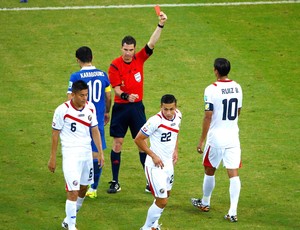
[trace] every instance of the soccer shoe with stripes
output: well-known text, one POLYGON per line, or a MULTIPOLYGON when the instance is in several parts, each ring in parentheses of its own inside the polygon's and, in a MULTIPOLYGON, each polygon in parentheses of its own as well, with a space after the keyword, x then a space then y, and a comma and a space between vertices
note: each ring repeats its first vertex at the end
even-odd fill
POLYGON ((193 206, 199 209, 204 212, 209 212, 210 208, 210 207, 211 206, 207 205, 202 204, 202 200, 200 199, 195 198, 191 198, 191 202, 193 206))
POLYGON ((229 221, 232 222, 238 222, 238 220, 237 215, 231 216, 228 214, 224 216, 224 219, 229 221))
POLYGON ((107 189, 107 193, 116 193, 122 190, 121 189, 121 188, 119 183, 115 181, 108 182, 110 183, 110 186, 108 190, 107 189))
MULTIPOLYGON (((62 223, 62 228, 69 230, 68 224, 66 221, 65 223, 65 219, 62 223)), ((75 229, 73 230, 78 230, 75 226, 75 229)))

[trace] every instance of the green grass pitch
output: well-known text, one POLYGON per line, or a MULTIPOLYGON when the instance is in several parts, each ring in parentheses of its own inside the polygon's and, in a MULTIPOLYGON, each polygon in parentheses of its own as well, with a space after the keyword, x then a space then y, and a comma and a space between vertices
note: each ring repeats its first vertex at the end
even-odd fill
MULTIPOLYGON (((299 52, 300 22, 300 5, 297 0, 290 4, 160 7, 169 17, 153 55, 145 65, 145 102, 147 117, 158 111, 161 95, 172 92, 178 99, 178 105, 183 117, 179 139, 179 160, 175 170, 175 183, 167 206, 161 218, 162 230, 225 229, 300 229, 300 168, 299 164, 300 108, 300 64, 299 52), (200 134, 203 115, 203 89, 214 80, 212 63, 216 57, 227 57, 233 66, 229 76, 243 86, 244 98, 242 112, 239 121, 243 166, 240 172, 242 187, 238 209, 239 223, 232 224, 222 219, 229 206, 229 183, 225 170, 221 166, 216 175, 216 184, 209 213, 201 213, 190 205, 190 197, 202 195, 203 168, 201 164, 201 157, 195 150, 200 134)), ((60 224, 64 216, 65 195, 60 152, 57 171, 52 175, 47 168, 51 144, 51 125, 54 109, 66 99, 66 91, 70 74, 79 69, 75 59, 75 50, 82 45, 90 46, 94 53, 94 65, 106 71, 112 59, 120 55, 120 41, 127 34, 133 35, 137 40, 138 49, 146 44, 158 21, 153 7, 47 10, 7 11, 2 8, 49 7, 139 4, 157 4, 157 1, 135 0, 122 1, 118 0, 32 1, 22 4, 17 0, 11 1, 0 0, 1 31, 0 36, 0 74, 1 84, 0 121, 0 229, 29 230, 40 229, 51 230, 61 229, 60 224)), ((86 199, 78 217, 79 230, 92 229, 105 229, 116 230, 139 229, 144 223, 147 210, 153 199, 152 195, 144 193, 145 179, 139 161, 138 150, 128 134, 124 144, 120 174, 121 192, 117 194, 107 194, 108 183, 111 179, 110 152, 112 142, 107 125, 106 130, 108 148, 105 152, 106 162, 96 200, 86 199)), ((159 4, 197 3, 195 0, 163 0, 159 4)), ((207 0, 200 3, 228 2, 207 0)))

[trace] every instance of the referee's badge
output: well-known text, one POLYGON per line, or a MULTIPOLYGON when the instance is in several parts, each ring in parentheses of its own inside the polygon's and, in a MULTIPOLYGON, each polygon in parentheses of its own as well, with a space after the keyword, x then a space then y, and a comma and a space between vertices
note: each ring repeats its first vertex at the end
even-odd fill
POLYGON ((134 74, 135 79, 137 82, 141 82, 141 75, 139 71, 138 73, 134 74))

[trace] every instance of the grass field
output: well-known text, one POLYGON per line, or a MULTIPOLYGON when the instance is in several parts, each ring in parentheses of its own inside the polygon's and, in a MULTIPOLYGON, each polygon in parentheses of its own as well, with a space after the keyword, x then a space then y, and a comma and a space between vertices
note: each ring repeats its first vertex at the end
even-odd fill
MULTIPOLYGON (((300 29, 300 5, 298 0, 291 4, 272 4, 231 6, 163 7, 169 18, 153 55, 145 65, 145 102, 147 117, 159 111, 159 98, 166 93, 173 93, 178 99, 178 104, 183 116, 179 142, 179 161, 175 169, 175 182, 169 202, 161 218, 162 230, 191 229, 300 229, 300 168, 299 164, 300 108, 300 68, 299 45, 300 29), (203 170, 200 157, 195 150, 198 141, 203 114, 203 89, 214 80, 212 64, 215 57, 226 57, 231 61, 232 69, 229 76, 241 84, 244 92, 243 110, 239 120, 243 167, 240 171, 242 186, 238 212, 239 222, 233 225, 222 219, 229 207, 228 180, 225 170, 221 168, 217 171, 216 187, 213 194, 211 212, 201 213, 190 205, 190 197, 202 195, 203 170)), ((0 38, 0 74, 2 84, 0 110, 0 149, 1 153, 0 180, 0 229, 28 230, 41 229, 61 229, 60 224, 64 216, 65 195, 60 152, 56 174, 51 174, 47 168, 51 142, 51 125, 54 109, 65 100, 69 75, 78 69, 74 55, 76 49, 83 45, 90 46, 94 52, 94 65, 106 71, 112 59, 120 55, 120 41, 127 34, 133 35, 137 40, 138 49, 145 45, 157 24, 157 19, 153 7, 143 8, 117 8, 65 10, 7 11, 0 10, 1 29, 0 38)), ((127 135, 123 151, 120 178, 122 189, 120 193, 112 195, 106 193, 111 176, 109 155, 112 139, 108 136, 108 125, 106 131, 108 148, 105 152, 106 162, 96 200, 86 199, 77 219, 79 230, 92 229, 105 229, 116 230, 139 229, 144 223, 147 210, 153 199, 151 195, 144 193, 145 180, 135 145, 127 135)), ((156 4, 157 2, 142 0, 114 0, 34 1, 24 4, 14 1, 0 0, 0 8, 31 7, 136 4, 156 4)), ((159 4, 184 3, 195 3, 195 0, 164 0, 159 4)), ((216 1, 208 0, 200 3, 213 3, 216 1)))

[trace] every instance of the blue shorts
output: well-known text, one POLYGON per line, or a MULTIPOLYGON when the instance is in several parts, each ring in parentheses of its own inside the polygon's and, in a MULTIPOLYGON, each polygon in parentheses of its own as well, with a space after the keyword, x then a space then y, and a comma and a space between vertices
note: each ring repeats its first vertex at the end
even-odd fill
POLYGON ((130 129, 132 138, 134 139, 142 126, 146 123, 145 108, 142 102, 142 101, 139 102, 122 104, 124 103, 114 103, 113 107, 112 108, 112 112, 110 128, 110 136, 118 138, 124 138, 127 132, 129 126, 130 129))
MULTIPOLYGON (((100 133, 102 144, 102 149, 105 150, 107 146, 106 145, 105 135, 104 128, 103 126, 101 129, 99 125, 98 128, 100 133)), ((91 143, 92 147, 92 151, 94 152, 98 152, 97 148, 93 140, 93 138, 91 143)))

